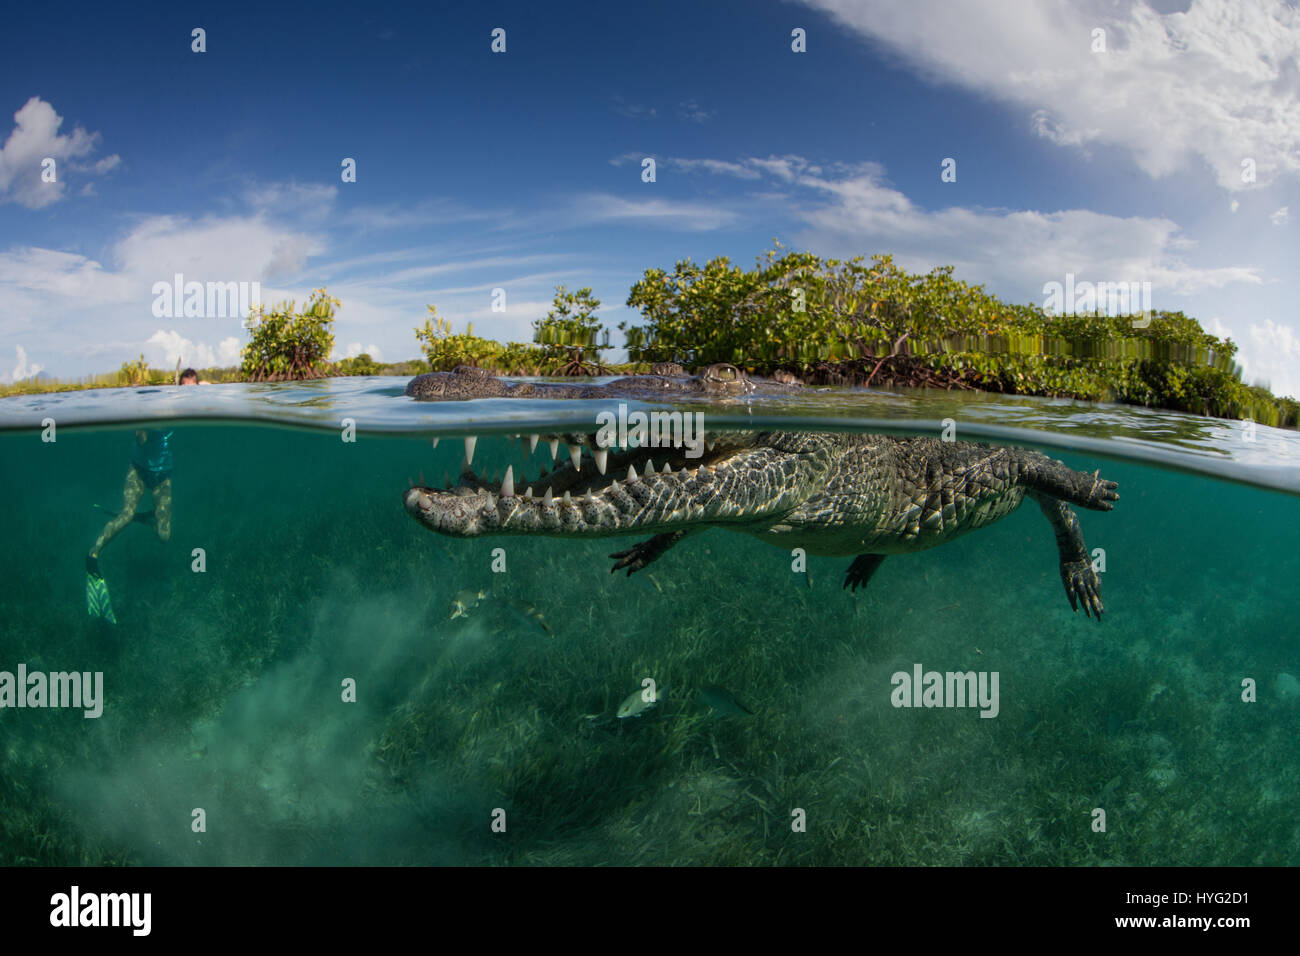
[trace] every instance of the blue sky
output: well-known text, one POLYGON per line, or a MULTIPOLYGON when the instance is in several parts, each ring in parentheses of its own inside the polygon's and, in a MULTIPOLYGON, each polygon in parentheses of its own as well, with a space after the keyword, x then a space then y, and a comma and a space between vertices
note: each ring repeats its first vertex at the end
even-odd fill
POLYGON ((390 361, 419 355, 412 331, 431 302, 456 326, 501 339, 527 340, 558 284, 594 287, 607 325, 636 318, 622 303, 644 269, 725 255, 746 266, 778 236, 785 246, 836 256, 889 252, 913 271, 953 263, 958 275, 1015 302, 1043 302, 1049 281, 1151 282, 1154 307, 1183 310, 1239 344, 1247 379, 1300 395, 1300 242, 1300 13, 1287 3, 967 2, 804 2, 395 5, 323 3, 270 11, 248 4, 10 8, 0 44, 0 380, 108 371, 142 351, 155 366, 233 364, 246 336, 237 317, 156 317, 153 287, 181 272, 189 282, 259 282, 263 300, 301 299, 320 284, 344 302, 335 327, 338 355, 368 351, 390 361), (356 159, 357 182, 340 181, 343 158, 356 159), (641 181, 642 158, 656 159, 656 182, 641 181), (191 51, 193 28, 206 30, 206 53, 191 51), (490 51, 495 27, 506 29, 506 52, 490 51), (956 182, 940 181, 943 159, 956 160, 956 182), (506 289, 506 311, 492 312, 492 289, 506 289), (791 50, 793 29, 806 30, 806 53, 791 50), (42 182, 44 159, 54 160, 55 182, 42 182))

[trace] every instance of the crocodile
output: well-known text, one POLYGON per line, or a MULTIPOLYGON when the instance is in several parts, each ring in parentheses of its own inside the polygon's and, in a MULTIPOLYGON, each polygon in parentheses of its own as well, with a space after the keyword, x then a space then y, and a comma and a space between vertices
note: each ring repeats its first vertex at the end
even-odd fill
POLYGON ((585 384, 510 382, 496 377, 485 369, 460 365, 450 372, 431 372, 413 378, 405 388, 405 396, 428 401, 467 400, 482 398, 571 399, 683 397, 698 396, 713 399, 725 399, 754 394, 783 394, 802 388, 801 384, 787 373, 778 373, 777 379, 769 380, 752 377, 734 365, 720 362, 707 366, 694 376, 689 376, 681 365, 674 363, 656 363, 651 370, 651 374, 627 376, 604 384, 585 384))
MULTIPOLYGON (((612 555, 615 570, 642 570, 686 536, 713 527, 750 534, 780 547, 823 556, 853 556, 843 586, 854 591, 868 583, 887 555, 916 552, 937 546, 1006 517, 1028 497, 1038 505, 1055 532, 1061 579, 1072 608, 1100 621, 1103 611, 1099 582, 1072 506, 1109 512, 1119 497, 1116 482, 1070 468, 1036 450, 928 438, 821 432, 752 431, 710 433, 707 454, 690 461, 677 448, 596 448, 593 436, 568 435, 571 456, 521 492, 511 465, 500 482, 478 477, 470 470, 475 439, 466 438, 466 467, 459 483, 438 489, 415 483, 404 493, 405 510, 428 530, 455 537, 513 534, 595 538, 648 532, 650 539, 612 555), (595 463, 582 456, 590 445, 595 463)), ((558 440, 548 442, 555 459, 558 440)))

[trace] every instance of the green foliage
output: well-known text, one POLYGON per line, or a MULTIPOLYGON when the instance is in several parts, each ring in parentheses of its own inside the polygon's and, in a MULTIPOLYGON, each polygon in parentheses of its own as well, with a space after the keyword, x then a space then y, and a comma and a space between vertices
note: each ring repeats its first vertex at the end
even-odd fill
POLYGON ((745 272, 721 257, 701 266, 680 260, 672 273, 650 268, 632 288, 626 304, 639 308, 646 322, 638 327, 621 322, 633 361, 677 361, 690 366, 726 361, 764 372, 789 367, 814 380, 869 383, 879 374, 881 382, 1118 401, 1226 417, 1251 417, 1271 425, 1296 425, 1297 403, 1243 385, 1235 362, 1236 344, 1206 333, 1195 320, 1179 312, 1157 312, 1141 323, 1132 315, 1054 315, 1035 305, 1010 305, 953 276, 949 265, 923 275, 906 273, 887 254, 841 261, 805 253, 781 252, 779 244, 745 272))
POLYGON ((368 353, 362 353, 354 357, 341 360, 337 365, 336 371, 338 375, 349 376, 367 376, 383 374, 383 367, 374 361, 368 353))
POLYGON ((472 323, 467 324, 466 333, 453 334, 450 321, 437 316, 436 305, 427 305, 429 314, 423 327, 414 329, 417 341, 421 344, 430 371, 449 371, 460 365, 465 365, 491 369, 508 374, 532 374, 542 359, 541 351, 524 343, 501 343, 473 335, 472 323))
POLYGON ((119 380, 122 384, 131 385, 149 384, 151 369, 141 353, 137 360, 123 363, 119 373, 119 380))
POLYGON ((591 287, 580 288, 576 293, 567 291, 565 285, 557 286, 552 308, 544 318, 534 321, 534 341, 542 345, 542 358, 544 362, 557 364, 560 374, 582 375, 600 372, 606 370, 599 360, 599 351, 609 346, 609 332, 595 315, 601 301, 593 296, 591 287), (588 363, 585 356, 590 352, 593 362, 588 363))
POLYGON ((325 288, 314 290, 302 312, 294 312, 295 302, 278 303, 268 312, 261 304, 253 309, 249 319, 250 341, 243 351, 242 374, 255 381, 315 378, 329 373, 327 360, 334 343, 332 326, 335 310, 341 306, 339 300, 328 296, 325 288))

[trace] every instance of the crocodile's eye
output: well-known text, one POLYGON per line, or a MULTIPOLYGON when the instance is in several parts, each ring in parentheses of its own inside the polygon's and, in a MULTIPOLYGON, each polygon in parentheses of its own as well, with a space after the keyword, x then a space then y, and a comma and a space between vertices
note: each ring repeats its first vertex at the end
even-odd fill
POLYGON ((724 382, 737 381, 740 375, 738 368, 733 365, 727 364, 715 364, 710 371, 710 377, 716 380, 724 382))

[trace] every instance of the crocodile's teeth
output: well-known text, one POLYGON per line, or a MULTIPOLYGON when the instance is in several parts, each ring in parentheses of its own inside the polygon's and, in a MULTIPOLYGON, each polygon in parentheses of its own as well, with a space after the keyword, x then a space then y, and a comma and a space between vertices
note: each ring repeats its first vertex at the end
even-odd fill
POLYGON ((464 444, 466 459, 466 465, 472 464, 472 462, 477 440, 476 436, 472 436, 464 438, 464 444))
POLYGON ((488 494, 488 499, 489 507, 495 509, 497 506, 497 499, 495 495, 490 492, 488 494))
POLYGON ((661 473, 665 475, 671 474, 671 469, 670 464, 666 461, 663 466, 661 473))
POLYGON ((571 494, 567 489, 563 495, 563 500, 566 505, 572 504, 571 494))
POLYGON ((436 449, 440 440, 437 436, 431 439, 431 448, 436 449))
POLYGON ((501 485, 501 494, 503 498, 509 497, 513 497, 515 493, 513 475, 513 467, 509 466, 506 470, 505 476, 501 485))
POLYGON ((591 491, 589 487, 584 496, 584 500, 588 502, 595 503, 596 500, 591 491))
POLYGON ((653 474, 655 470, 653 464, 652 459, 647 458, 646 465, 646 474, 653 474))
POLYGON ((539 434, 530 434, 528 437, 528 452, 530 456, 535 452, 539 439, 539 434))
POLYGON ((607 449, 597 449, 592 453, 599 473, 603 476, 606 472, 608 453, 607 449))
POLYGON ((633 466, 629 465, 627 480, 629 482, 633 482, 638 480, 638 477, 633 466))
POLYGON ((711 440, 706 440, 706 449, 709 453, 713 451, 717 443, 716 439, 711 440))
POLYGON ((553 497, 552 490, 548 487, 543 499, 543 506, 547 507, 551 507, 553 503, 553 497))
POLYGON ((580 471, 582 456, 582 445, 568 445, 569 455, 575 471, 580 471))
POLYGON ((551 455, 553 461, 558 457, 558 450, 559 440, 555 438, 551 438, 548 443, 551 455))
POLYGON ((529 498, 533 497, 533 486, 528 486, 525 492, 524 497, 529 498))

